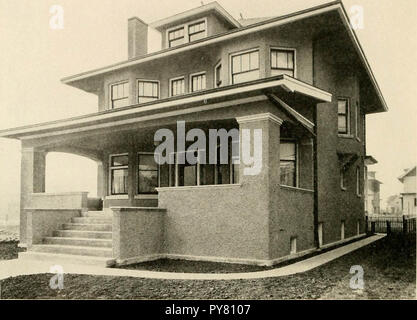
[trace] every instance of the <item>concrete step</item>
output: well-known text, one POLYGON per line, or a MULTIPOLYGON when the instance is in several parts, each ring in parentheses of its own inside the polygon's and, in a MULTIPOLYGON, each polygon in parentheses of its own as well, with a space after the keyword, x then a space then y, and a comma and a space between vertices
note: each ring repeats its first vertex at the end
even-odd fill
POLYGON ((99 217, 112 218, 112 214, 111 213, 107 213, 103 211, 87 211, 89 212, 84 212, 82 213, 82 217, 99 217))
POLYGON ((21 252, 17 255, 19 259, 27 260, 31 260, 43 262, 49 262, 52 264, 75 264, 92 266, 101 267, 107 267, 111 266, 115 264, 115 260, 111 258, 103 257, 97 257, 76 255, 64 254, 48 253, 42 252, 28 251, 26 252, 21 252))
POLYGON ((71 219, 72 224, 73 223, 90 224, 112 224, 112 219, 110 216, 109 218, 103 217, 75 217, 71 219))
POLYGON ((104 231, 95 231, 75 230, 57 230, 53 232, 53 236, 55 237, 76 238, 80 238, 99 239, 112 239, 112 232, 104 231))
POLYGON ((72 223, 67 223, 63 225, 63 229, 66 230, 76 230, 95 231, 112 231, 112 225, 110 224, 90 224, 72 223))
POLYGON ((93 247, 112 248, 112 240, 110 239, 95 239, 87 238, 65 237, 47 237, 43 239, 44 244, 49 244, 68 245, 71 246, 89 246, 93 247))
POLYGON ((91 247, 81 246, 58 245, 54 244, 42 244, 40 245, 33 245, 29 251, 51 253, 68 254, 86 256, 102 257, 106 257, 111 258, 114 251, 110 248, 91 247))

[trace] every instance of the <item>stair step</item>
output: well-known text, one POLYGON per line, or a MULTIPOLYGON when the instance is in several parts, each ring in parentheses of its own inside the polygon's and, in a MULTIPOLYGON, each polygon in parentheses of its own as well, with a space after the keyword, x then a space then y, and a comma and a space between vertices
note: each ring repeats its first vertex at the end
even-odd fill
POLYGON ((99 239, 112 239, 112 232, 104 231, 95 231, 75 230, 57 230, 53 232, 53 236, 55 237, 76 238, 80 238, 99 239))
POLYGON ((71 219, 72 224, 73 223, 90 224, 112 224, 112 218, 110 217, 75 217, 71 219))
POLYGON ((103 211, 90 211, 86 212, 83 212, 82 215, 84 217, 97 217, 112 218, 112 214, 111 213, 107 213, 103 211))
POLYGON ((80 255, 64 254, 48 253, 42 252, 29 251, 25 252, 21 252, 17 255, 19 259, 28 260, 33 260, 45 262, 49 262, 55 264, 64 264, 64 263, 85 265, 101 267, 107 267, 111 266, 115 264, 115 260, 111 258, 103 257, 84 256, 80 255))
POLYGON ((111 258, 114 251, 110 248, 89 247, 83 246, 73 246, 65 245, 43 244, 40 245, 33 245, 29 251, 52 253, 79 255, 86 256, 102 257, 106 257, 111 258))
POLYGON ((66 230, 77 230, 96 231, 112 231, 112 225, 110 224, 90 224, 72 223, 67 223, 63 225, 63 229, 66 230))
POLYGON ((86 246, 97 247, 112 248, 112 240, 110 239, 97 239, 87 238, 65 237, 47 237, 43 239, 44 244, 49 244, 68 245, 71 246, 86 246))

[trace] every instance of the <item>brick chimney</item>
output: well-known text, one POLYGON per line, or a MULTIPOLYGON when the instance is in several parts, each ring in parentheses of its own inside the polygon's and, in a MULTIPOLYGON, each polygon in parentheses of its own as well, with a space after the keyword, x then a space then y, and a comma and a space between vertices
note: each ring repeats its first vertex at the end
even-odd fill
POLYGON ((133 17, 128 20, 128 60, 148 53, 148 25, 137 17, 133 17))

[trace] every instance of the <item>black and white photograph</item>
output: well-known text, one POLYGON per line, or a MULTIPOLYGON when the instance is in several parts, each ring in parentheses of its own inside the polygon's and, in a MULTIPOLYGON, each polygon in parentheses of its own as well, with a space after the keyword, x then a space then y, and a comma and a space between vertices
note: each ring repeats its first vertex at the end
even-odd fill
POLYGON ((238 319, 257 315, 256 301, 273 305, 284 300, 416 300, 417 134, 417 107, 415 98, 417 78, 417 0, 153 0, 0 0, 0 302, 15 300, 103 300, 159 303, 149 309, 153 318, 238 319))

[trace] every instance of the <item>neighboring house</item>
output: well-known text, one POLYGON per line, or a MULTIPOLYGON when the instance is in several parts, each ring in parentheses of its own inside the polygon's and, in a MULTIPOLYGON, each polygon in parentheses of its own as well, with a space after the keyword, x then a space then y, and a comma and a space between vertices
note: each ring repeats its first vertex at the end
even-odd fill
POLYGON ((389 215, 400 215, 402 214, 401 199, 400 195, 391 195, 393 196, 389 196, 387 200, 387 206, 386 204, 387 212, 385 212, 389 215))
POLYGON ((417 213, 416 209, 417 205, 417 200, 416 191, 417 187, 416 174, 416 166, 412 167, 403 171, 405 172, 398 178, 403 185, 403 191, 401 194, 401 199, 402 207, 401 205, 403 215, 414 215, 417 213))
POLYGON ((98 113, 73 118, 1 131, 0 136, 22 140, 21 208, 21 243, 29 248, 22 258, 67 259, 100 264, 123 264, 162 258, 188 259, 269 265, 356 237, 364 233, 364 193, 365 115, 388 111, 382 94, 341 2, 335 2, 243 26, 215 2, 148 24, 135 17, 128 20, 128 60, 98 69, 64 78, 63 83, 98 96, 98 113), (184 121, 187 129, 198 129, 207 135, 209 129, 238 129, 241 137, 229 142, 231 146, 244 148, 243 132, 261 132, 261 145, 250 142, 251 149, 262 146, 260 171, 253 175, 247 174, 245 162, 231 163, 231 159, 241 159, 229 147, 226 162, 206 164, 203 157, 196 163, 179 161, 182 154, 178 144, 173 154, 174 163, 159 165, 155 162, 155 133, 162 128, 172 129, 174 136, 183 134, 180 120, 184 121), (103 201, 103 212, 97 212, 100 201, 88 199, 86 193, 45 194, 45 154, 54 151, 73 153, 93 159, 98 162, 98 193, 103 201), (149 25, 162 34, 162 51, 148 53, 147 41, 149 25))
POLYGON ((369 171, 367 166, 375 164, 378 162, 371 156, 366 156, 364 161, 365 167, 365 189, 364 187, 365 214, 381 214, 380 205, 380 185, 383 183, 376 179, 374 171, 369 171))

